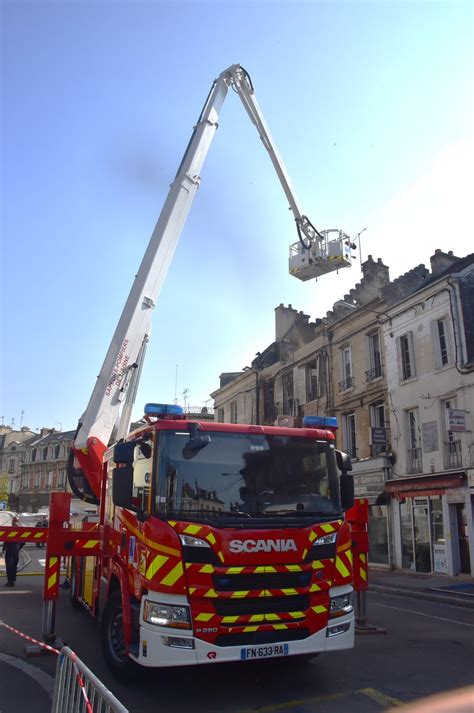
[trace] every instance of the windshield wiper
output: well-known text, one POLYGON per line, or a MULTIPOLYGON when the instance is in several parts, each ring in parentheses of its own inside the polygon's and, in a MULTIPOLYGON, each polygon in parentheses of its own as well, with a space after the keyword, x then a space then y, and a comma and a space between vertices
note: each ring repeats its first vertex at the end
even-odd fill
POLYGON ((260 513, 258 514, 266 517, 270 517, 275 515, 280 516, 285 515, 301 517, 308 516, 317 516, 334 517, 340 514, 336 511, 314 510, 306 510, 284 509, 279 510, 274 510, 260 513))

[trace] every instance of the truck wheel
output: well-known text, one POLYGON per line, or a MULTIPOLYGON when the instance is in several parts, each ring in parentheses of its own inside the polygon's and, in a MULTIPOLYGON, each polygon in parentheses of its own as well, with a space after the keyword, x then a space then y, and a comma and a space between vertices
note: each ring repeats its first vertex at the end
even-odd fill
POLYGON ((120 592, 115 592, 109 599, 104 609, 101 627, 101 640, 104 656, 109 667, 114 674, 128 677, 133 677, 136 673, 138 668, 134 662, 129 658, 125 651, 123 625, 122 604, 120 592))

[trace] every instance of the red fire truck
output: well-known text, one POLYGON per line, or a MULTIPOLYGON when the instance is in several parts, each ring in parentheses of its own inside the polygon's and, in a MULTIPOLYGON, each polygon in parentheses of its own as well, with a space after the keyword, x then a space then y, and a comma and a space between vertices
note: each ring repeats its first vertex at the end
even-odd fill
POLYGON ((354 502, 349 458, 335 449, 335 418, 308 417, 300 428, 228 424, 186 418, 178 405, 147 404, 142 425, 129 434, 133 406, 150 331, 153 309, 199 182, 199 172, 216 129, 220 109, 229 88, 236 90, 268 151, 293 213, 300 241, 290 251, 290 272, 304 280, 350 265, 352 243, 342 231, 318 231, 300 211, 288 177, 258 107, 248 73, 239 65, 233 65, 217 77, 196 125, 126 303, 88 405, 81 417, 68 465, 68 479, 75 494, 98 508, 98 516, 84 527, 98 535, 93 556, 83 550, 72 559, 71 601, 83 604, 100 622, 102 644, 107 663, 119 674, 138 664, 157 667, 299 655, 310 655, 354 646, 351 537, 344 513, 354 502))

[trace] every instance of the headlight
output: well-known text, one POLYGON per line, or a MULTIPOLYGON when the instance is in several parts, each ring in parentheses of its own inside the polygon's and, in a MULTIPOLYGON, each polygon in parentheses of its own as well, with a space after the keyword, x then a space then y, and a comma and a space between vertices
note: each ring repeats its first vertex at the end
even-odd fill
POLYGON ((144 620, 149 623, 160 626, 182 629, 191 629, 190 616, 189 607, 185 606, 163 604, 157 603, 146 599, 144 606, 144 620))
POLYGON ((350 613, 353 611, 352 600, 352 593, 350 592, 345 594, 334 596, 330 601, 330 617, 333 618, 342 616, 350 613))
POLYGON ((187 535, 181 534, 179 536, 181 541, 184 546, 191 547, 205 547, 209 548, 210 547, 209 543, 202 539, 187 535))
POLYGON ((320 537, 314 541, 313 546, 332 544, 334 544, 336 540, 337 536, 337 532, 335 532, 330 534, 320 537))

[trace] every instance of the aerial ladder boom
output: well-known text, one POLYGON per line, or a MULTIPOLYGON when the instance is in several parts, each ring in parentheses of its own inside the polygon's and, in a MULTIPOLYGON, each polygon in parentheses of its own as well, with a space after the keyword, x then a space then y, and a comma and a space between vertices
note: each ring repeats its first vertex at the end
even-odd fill
POLYGON ((129 430, 134 399, 150 333, 152 314, 180 235, 200 183, 200 172, 218 126, 219 114, 230 87, 238 94, 270 157, 288 201, 296 223, 300 246, 292 255, 303 256, 303 269, 292 264, 290 251, 290 270, 291 274, 304 273, 301 279, 307 279, 308 267, 313 266, 314 277, 350 264, 342 247, 339 262, 329 260, 324 235, 316 230, 307 217, 302 214, 287 172, 268 130, 255 96, 249 74, 239 65, 232 65, 215 80, 198 120, 161 212, 118 323, 88 405, 79 422, 68 468, 69 481, 74 492, 90 502, 97 502, 102 476, 102 457, 113 432, 116 440, 123 438, 129 430))

